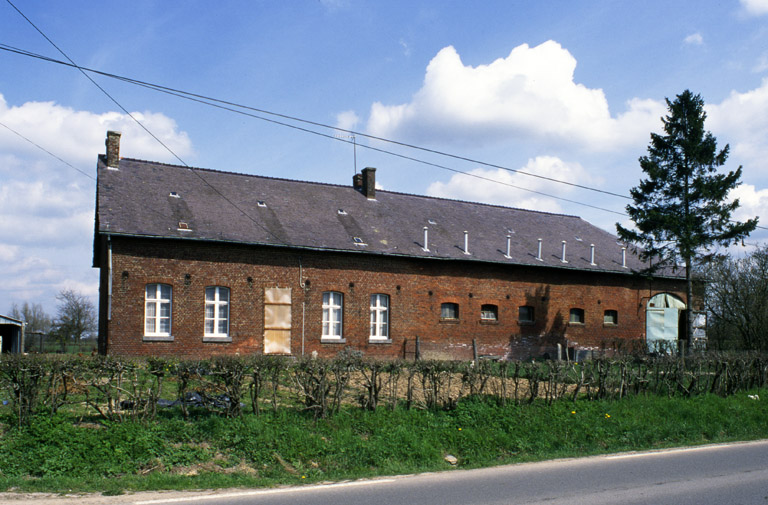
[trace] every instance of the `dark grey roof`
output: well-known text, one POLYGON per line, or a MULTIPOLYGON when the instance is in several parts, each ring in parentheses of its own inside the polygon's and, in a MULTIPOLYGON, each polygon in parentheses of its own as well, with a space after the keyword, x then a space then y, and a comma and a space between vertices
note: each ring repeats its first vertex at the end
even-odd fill
POLYGON ((490 205, 377 190, 375 200, 370 200, 352 187, 230 173, 129 159, 120 159, 119 170, 107 169, 101 156, 98 169, 97 231, 103 234, 230 242, 451 260, 462 260, 626 273, 645 267, 629 248, 626 253, 628 268, 622 268, 622 246, 613 235, 577 217, 490 205), (423 250, 424 226, 428 227, 429 251, 423 250), (567 241, 566 262, 561 261, 562 241, 567 241), (590 264, 590 244, 595 245, 595 265, 590 264), (469 254, 464 253, 464 231, 468 232, 469 254), (542 260, 537 260, 538 239, 542 239, 542 260), (507 235, 511 235, 510 258, 506 257, 507 235), (355 242, 357 236, 364 245, 355 242))

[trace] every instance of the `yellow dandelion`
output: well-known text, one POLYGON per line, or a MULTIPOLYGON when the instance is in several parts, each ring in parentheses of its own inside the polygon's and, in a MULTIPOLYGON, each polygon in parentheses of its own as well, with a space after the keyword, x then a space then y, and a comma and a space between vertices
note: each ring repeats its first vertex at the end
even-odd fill
POLYGON ((606 413, 605 416, 606 420, 607 419, 611 417, 610 415, 606 413))
POLYGON ((574 411, 571 411, 571 414, 576 414, 576 413, 575 409, 574 411))
POLYGON ((459 431, 461 431, 463 429, 459 427, 458 430, 459 431))

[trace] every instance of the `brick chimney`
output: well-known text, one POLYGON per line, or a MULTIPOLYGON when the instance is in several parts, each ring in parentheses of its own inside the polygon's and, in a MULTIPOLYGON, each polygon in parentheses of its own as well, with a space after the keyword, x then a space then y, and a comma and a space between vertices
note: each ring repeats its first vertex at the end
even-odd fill
POLYGON ((362 193, 369 199, 375 199, 375 176, 376 168, 367 167, 362 170, 362 193))
POLYGON ((119 158, 121 132, 108 131, 105 143, 106 147, 106 152, 107 168, 114 169, 119 169, 119 158))

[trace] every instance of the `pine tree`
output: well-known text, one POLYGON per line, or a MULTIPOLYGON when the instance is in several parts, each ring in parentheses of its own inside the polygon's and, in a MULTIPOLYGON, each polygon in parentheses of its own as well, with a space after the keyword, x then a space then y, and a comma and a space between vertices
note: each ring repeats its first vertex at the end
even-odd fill
MULTIPOLYGON (((635 225, 635 229, 628 229, 617 223, 618 236, 623 240, 641 247, 641 258, 652 262, 652 271, 665 267, 677 268, 682 262, 685 269, 687 304, 690 310, 692 298, 692 270, 697 261, 702 259, 714 245, 728 246, 745 238, 757 226, 757 218, 741 223, 730 220, 733 212, 739 207, 739 200, 727 201, 728 193, 740 184, 742 168, 720 174, 717 169, 725 164, 729 150, 728 144, 718 152, 716 138, 704 129, 706 115, 702 98, 686 90, 673 101, 666 99, 669 115, 662 118, 664 135, 652 133, 647 155, 638 160, 647 178, 641 180, 639 185, 630 191, 634 203, 627 206, 627 213, 635 225)), ((686 321, 686 338, 690 341, 692 329, 693 314, 689 309, 686 321)))

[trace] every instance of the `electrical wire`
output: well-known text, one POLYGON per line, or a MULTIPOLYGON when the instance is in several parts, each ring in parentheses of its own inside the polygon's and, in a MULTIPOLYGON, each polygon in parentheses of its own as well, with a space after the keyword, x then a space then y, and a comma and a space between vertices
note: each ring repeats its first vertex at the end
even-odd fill
MULTIPOLYGON (((323 127, 337 131, 352 132, 326 125, 236 104, 222 100, 208 98, 203 96, 166 87, 118 75, 91 69, 40 55, 0 43, 0 49, 11 52, 71 67, 75 67, 82 71, 90 72, 195 102, 267 122, 329 139, 351 144, 350 140, 258 115, 247 111, 260 111, 266 114, 293 120, 323 127)), ((439 164, 369 145, 361 144, 355 142, 355 146, 413 162, 449 171, 470 177, 498 184, 561 201, 625 217, 625 213, 535 190, 439 164)), ((497 168, 559 183, 603 193, 629 198, 625 196, 538 175, 481 162, 476 162, 482 165, 497 168)), ((363 134, 359 134, 369 138, 407 147, 411 145, 363 134)), ((468 161, 474 160, 454 155, 445 155, 451 157, 468 161)), ((428 148, 415 148, 430 152, 428 148)))

